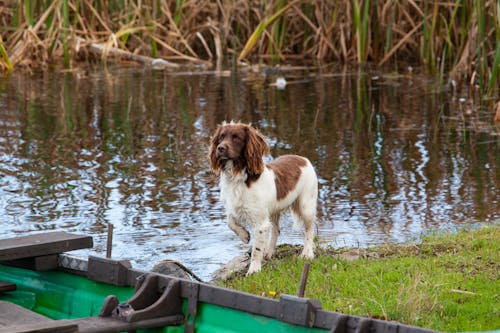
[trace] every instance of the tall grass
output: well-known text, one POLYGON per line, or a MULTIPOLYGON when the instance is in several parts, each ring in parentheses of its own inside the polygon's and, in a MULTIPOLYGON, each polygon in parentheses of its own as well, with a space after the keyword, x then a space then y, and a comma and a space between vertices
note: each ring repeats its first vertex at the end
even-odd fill
MULTIPOLYGON (((481 87, 481 91, 491 93, 498 88, 500 24, 500 4, 495 0, 410 1, 399 0, 387 1, 353 0, 329 1, 301 0, 250 0, 222 1, 198 0, 140 1, 124 0, 119 2, 70 0, 42 1, 25 0, 21 2, 7 2, 0 11, 0 27, 6 52, 13 65, 35 67, 63 58, 65 66, 71 66, 70 58, 87 58, 85 46, 92 43, 109 44, 132 53, 178 61, 211 63, 232 59, 253 63, 270 61, 277 62, 302 61, 340 62, 347 64, 372 64, 377 66, 403 64, 422 67, 425 71, 435 74, 449 73, 455 80, 465 80, 481 87)), ((0 64, 6 68, 6 57, 1 57, 0 64)))

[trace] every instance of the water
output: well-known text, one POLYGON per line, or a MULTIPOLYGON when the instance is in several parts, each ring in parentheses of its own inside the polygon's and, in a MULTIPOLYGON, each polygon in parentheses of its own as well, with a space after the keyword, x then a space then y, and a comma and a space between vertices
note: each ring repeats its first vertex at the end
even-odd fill
MULTIPOLYGON (((90 67, 72 72, 49 71, 32 75, 15 73, 0 82, 0 238, 53 230, 90 234, 94 237, 95 249, 78 251, 83 254, 105 255, 107 223, 114 224, 113 257, 130 259, 134 267, 148 269, 163 259, 177 259, 207 281, 216 269, 248 249, 225 224, 224 211, 218 200, 217 178, 209 171, 207 160, 208 140, 219 122, 231 119, 254 123, 268 137, 273 157, 289 152, 304 155, 312 160, 320 177, 319 244, 340 247, 354 247, 413 240, 430 230, 450 229, 479 222, 494 222, 500 220, 500 130, 494 127, 488 110, 469 106, 468 97, 444 92, 432 80, 416 76, 338 72, 293 71, 281 73, 289 81, 285 90, 279 90, 271 84, 277 79, 276 73, 246 71, 237 73, 158 72, 136 67, 90 67)), ((285 217, 279 243, 301 244, 302 232, 293 228, 289 217, 285 217)))

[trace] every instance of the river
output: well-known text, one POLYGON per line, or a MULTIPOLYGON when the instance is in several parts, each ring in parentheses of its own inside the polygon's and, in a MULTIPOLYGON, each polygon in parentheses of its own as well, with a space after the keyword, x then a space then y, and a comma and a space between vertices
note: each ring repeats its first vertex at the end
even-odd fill
MULTIPOLYGON (((319 176, 318 242, 321 246, 359 247, 416 240, 422 235, 435 230, 447 230, 480 223, 494 223, 500 221, 500 130, 493 125, 491 113, 477 106, 472 95, 456 92, 426 76, 407 73, 358 72, 344 69, 238 70, 219 72, 189 71, 167 72, 132 66, 89 66, 68 72, 50 70, 34 73, 16 72, 0 81, 0 239, 44 231, 60 230, 93 235, 94 249, 77 251, 82 254, 105 255, 107 223, 114 225, 113 257, 131 260, 134 267, 148 269, 161 260, 176 259, 207 281, 214 271, 249 248, 225 225, 224 209, 218 200, 218 183, 207 162, 208 141, 216 126, 224 120, 236 120, 251 123, 267 136, 273 157, 288 153, 304 155, 312 161, 319 176), (287 86, 280 90, 273 84, 279 76, 286 78, 287 86)), ((293 228, 290 216, 284 216, 279 243, 302 244, 302 232, 293 228)))

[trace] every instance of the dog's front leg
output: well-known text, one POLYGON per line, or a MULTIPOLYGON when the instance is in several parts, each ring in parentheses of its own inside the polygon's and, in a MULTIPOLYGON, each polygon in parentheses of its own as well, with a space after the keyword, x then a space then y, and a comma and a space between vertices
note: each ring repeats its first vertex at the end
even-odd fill
POLYGON ((280 215, 279 213, 277 214, 273 214, 271 217, 271 224, 272 226, 270 239, 266 249, 264 253, 264 258, 267 260, 271 259, 273 255, 275 250, 278 237, 280 233, 279 220, 280 222, 280 215))
POLYGON ((253 230, 254 238, 251 256, 250 266, 247 272, 247 276, 254 273, 259 272, 261 269, 264 253, 269 232, 272 226, 268 219, 263 222, 264 223, 253 224, 253 230))
POLYGON ((229 215, 228 218, 227 223, 231 230, 233 230, 245 244, 248 244, 250 239, 250 235, 246 229, 238 223, 238 221, 231 215, 229 215))

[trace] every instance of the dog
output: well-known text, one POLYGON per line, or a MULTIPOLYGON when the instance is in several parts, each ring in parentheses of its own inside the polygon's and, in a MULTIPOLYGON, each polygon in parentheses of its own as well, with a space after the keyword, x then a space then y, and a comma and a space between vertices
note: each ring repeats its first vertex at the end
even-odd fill
POLYGON ((210 167, 220 178, 220 196, 226 210, 227 224, 245 244, 249 243, 250 235, 245 227, 249 227, 254 237, 252 247, 250 265, 246 276, 260 271, 264 259, 270 259, 275 251, 277 239, 280 231, 279 226, 280 214, 289 208, 295 221, 303 225, 305 230, 304 245, 301 257, 314 258, 314 244, 318 186, 317 176, 311 163, 307 158, 296 155, 283 155, 266 164, 262 157, 269 154, 269 147, 264 136, 256 129, 250 125, 234 122, 223 122, 216 130, 210 141, 209 156, 210 167))

